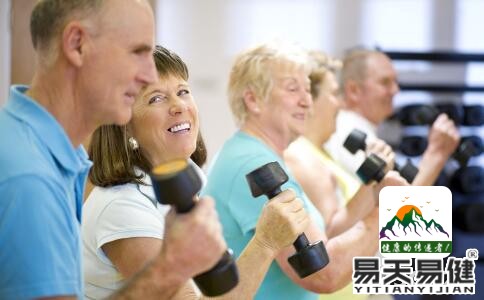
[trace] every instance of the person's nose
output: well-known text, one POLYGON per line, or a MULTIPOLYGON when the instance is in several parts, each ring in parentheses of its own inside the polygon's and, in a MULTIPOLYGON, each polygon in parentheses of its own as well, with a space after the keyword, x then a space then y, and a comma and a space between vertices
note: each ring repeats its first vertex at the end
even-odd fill
POLYGON ((312 106, 313 102, 313 100, 311 94, 305 90, 303 90, 300 96, 299 105, 306 108, 310 108, 312 106))
POLYGON ((188 110, 188 105, 182 100, 177 96, 173 96, 171 100, 170 98, 170 106, 169 111, 170 115, 174 116, 182 113, 188 110))
POLYGON ((138 74, 138 81, 142 83, 144 87, 145 86, 156 82, 158 78, 157 79, 158 76, 154 60, 152 55, 149 55, 143 62, 138 74))

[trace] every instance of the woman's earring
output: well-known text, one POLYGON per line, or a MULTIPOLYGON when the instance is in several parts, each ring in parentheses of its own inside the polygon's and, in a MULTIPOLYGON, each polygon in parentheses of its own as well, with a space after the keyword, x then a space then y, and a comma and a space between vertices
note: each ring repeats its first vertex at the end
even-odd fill
POLYGON ((139 148, 139 144, 138 143, 134 137, 130 137, 128 140, 128 142, 132 150, 137 150, 139 148))

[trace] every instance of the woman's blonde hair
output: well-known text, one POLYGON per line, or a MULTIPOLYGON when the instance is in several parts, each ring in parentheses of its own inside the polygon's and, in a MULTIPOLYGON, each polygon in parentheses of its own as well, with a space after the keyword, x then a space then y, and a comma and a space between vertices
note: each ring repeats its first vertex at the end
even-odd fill
POLYGON ((313 51, 308 52, 309 59, 311 68, 311 72, 309 76, 310 80, 311 92, 313 99, 317 99, 321 91, 322 82, 323 84, 326 79, 328 74, 333 74, 338 77, 343 63, 339 60, 333 59, 324 53, 320 51, 313 51))
POLYGON ((229 104, 237 125, 243 124, 247 116, 247 110, 244 100, 244 95, 247 90, 251 90, 259 99, 266 101, 273 86, 272 69, 272 65, 280 63, 287 63, 295 67, 302 67, 309 72, 309 67, 307 63, 307 54, 304 50, 293 44, 283 44, 278 42, 262 44, 247 50, 239 54, 236 58, 231 70, 228 86, 228 92, 229 104))

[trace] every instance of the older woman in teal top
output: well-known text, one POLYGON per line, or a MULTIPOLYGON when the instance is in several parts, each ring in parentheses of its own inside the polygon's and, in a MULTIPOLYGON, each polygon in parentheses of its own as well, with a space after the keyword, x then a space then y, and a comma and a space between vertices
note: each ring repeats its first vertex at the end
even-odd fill
POLYGON ((305 233, 311 242, 324 240, 331 262, 323 269, 305 278, 299 278, 287 261, 288 257, 295 253, 292 245, 278 252, 256 296, 256 299, 318 299, 318 293, 330 293, 348 284, 351 280, 352 264, 348 262, 355 256, 369 256, 374 254, 375 248, 370 246, 367 238, 368 234, 378 235, 377 221, 378 214, 376 209, 347 232, 328 241, 325 234, 323 219, 284 164, 282 157, 285 148, 302 133, 305 127, 305 122, 312 108, 309 74, 305 52, 293 46, 288 46, 264 44, 241 53, 236 59, 231 71, 228 90, 230 106, 240 129, 222 147, 209 170, 208 184, 202 192, 214 196, 226 241, 234 251, 238 255, 254 234, 256 221, 266 200, 264 196, 253 198, 245 178, 246 174, 264 164, 273 161, 278 161, 289 175, 289 180, 282 188, 292 188, 303 202, 312 219, 311 224, 305 233))

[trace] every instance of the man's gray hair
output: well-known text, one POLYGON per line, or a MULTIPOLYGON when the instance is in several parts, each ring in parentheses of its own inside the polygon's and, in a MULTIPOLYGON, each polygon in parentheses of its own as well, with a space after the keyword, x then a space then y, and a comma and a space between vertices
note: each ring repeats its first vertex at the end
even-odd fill
POLYGON ((30 25, 31 37, 34 49, 38 51, 49 49, 54 38, 61 33, 65 25, 74 17, 81 19, 99 12, 105 0, 39 0, 35 6, 31 14, 30 25))
POLYGON ((357 48, 347 52, 343 60, 343 66, 341 70, 340 81, 340 87, 344 92, 344 87, 347 82, 351 80, 358 82, 364 81, 367 75, 368 63, 368 58, 374 55, 383 54, 382 52, 375 50, 361 48, 357 48))

